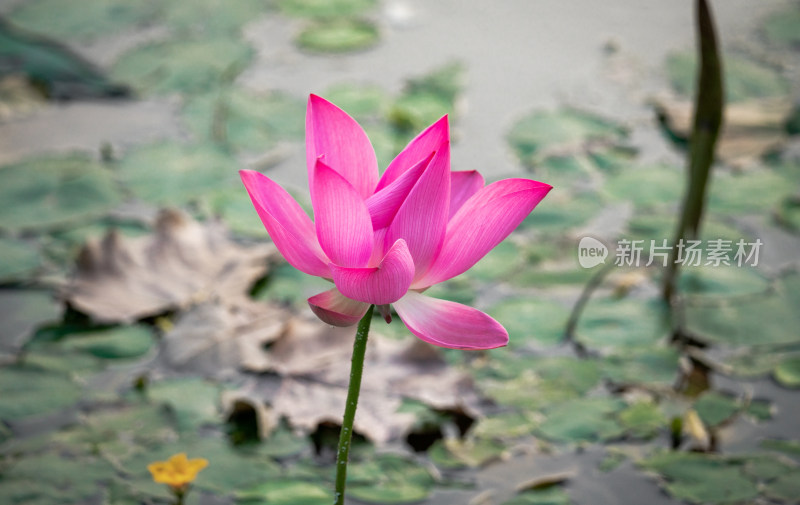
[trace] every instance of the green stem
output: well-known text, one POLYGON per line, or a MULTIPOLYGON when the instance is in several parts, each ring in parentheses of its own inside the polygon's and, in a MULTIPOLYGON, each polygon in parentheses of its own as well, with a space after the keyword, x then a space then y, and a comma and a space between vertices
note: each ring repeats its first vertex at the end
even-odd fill
POLYGON ((351 372, 345 409, 337 452, 334 505, 344 505, 344 498, 347 469, 353 429, 353 425, 361 386, 364 359, 369 331, 375 305, 371 305, 359 323, 354 343, 351 365, 351 372))

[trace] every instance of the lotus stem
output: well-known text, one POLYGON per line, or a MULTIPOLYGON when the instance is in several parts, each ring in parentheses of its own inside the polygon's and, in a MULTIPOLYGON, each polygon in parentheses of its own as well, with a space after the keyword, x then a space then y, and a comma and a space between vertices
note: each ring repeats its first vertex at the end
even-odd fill
POLYGON ((347 470, 353 430, 353 425, 361 386, 363 367, 369 331, 375 305, 371 305, 358 324, 352 355, 350 379, 344 414, 337 451, 334 505, 344 505, 345 490, 347 470))

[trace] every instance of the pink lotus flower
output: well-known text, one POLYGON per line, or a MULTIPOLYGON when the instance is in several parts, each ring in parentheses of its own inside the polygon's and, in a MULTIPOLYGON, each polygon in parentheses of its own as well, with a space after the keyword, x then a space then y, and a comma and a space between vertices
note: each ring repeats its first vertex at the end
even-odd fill
POLYGON ((497 321, 477 309, 453 302, 432 298, 422 294, 427 288, 465 272, 513 231, 551 189, 550 185, 526 179, 505 179, 485 186, 483 177, 476 171, 450 171, 449 125, 446 115, 422 132, 391 162, 380 179, 375 152, 366 134, 353 118, 321 97, 310 95, 306 118, 306 154, 314 222, 282 187, 260 173, 243 169, 240 174, 253 204, 277 248, 291 265, 305 273, 331 280, 336 287, 308 299, 311 308, 322 321, 337 326, 355 325, 374 303, 389 321, 389 303, 412 333, 424 341, 443 347, 466 349, 488 349, 507 345, 508 333, 497 321))

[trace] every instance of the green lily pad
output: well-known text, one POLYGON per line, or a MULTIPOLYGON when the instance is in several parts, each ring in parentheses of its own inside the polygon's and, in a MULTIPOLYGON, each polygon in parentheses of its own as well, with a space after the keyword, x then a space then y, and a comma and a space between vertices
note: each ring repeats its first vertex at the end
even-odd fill
POLYGON ((772 480, 783 475, 786 475, 796 470, 797 466, 791 465, 791 461, 778 457, 772 454, 758 454, 747 458, 747 461, 743 469, 746 474, 761 480, 772 480))
POLYGON ((769 16, 766 20, 763 28, 768 41, 778 44, 796 47, 800 44, 800 9, 795 5, 791 5, 769 16))
POLYGON ((714 428, 725 422, 739 412, 741 408, 738 399, 730 395, 714 391, 707 391, 694 403, 694 408, 707 427, 714 428))
POLYGON ((790 329, 800 325, 800 316, 795 309, 800 298, 800 275, 789 275, 777 283, 776 292, 750 299, 733 298, 729 301, 725 300, 713 304, 691 305, 686 307, 686 319, 687 327, 694 335, 708 342, 732 345, 761 346, 796 343, 800 340, 800 335, 790 329))
POLYGON ((773 374, 776 381, 785 387, 794 388, 800 388, 800 357, 793 357, 783 361, 774 369, 773 374))
POLYGON ((657 403, 650 401, 638 401, 621 411, 618 416, 621 425, 625 428, 626 432, 636 438, 645 439, 652 438, 667 427, 667 419, 657 403))
POLYGON ((29 242, 20 240, 0 238, 0 257, 4 258, 0 266, 0 283, 5 282, 24 279, 32 274, 39 266, 41 262, 41 256, 38 248, 29 242))
POLYGON ((143 449, 150 450, 175 439, 176 435, 173 420, 163 405, 155 405, 138 402, 133 402, 107 409, 97 410, 86 417, 84 425, 72 433, 67 432, 61 436, 70 436, 84 442, 90 448, 95 445, 99 445, 122 459, 133 456, 143 449))
POLYGON ((566 108, 555 111, 537 111, 520 118, 512 127, 507 136, 507 140, 515 153, 523 164, 533 167, 546 155, 548 150, 579 152, 589 148, 590 143, 612 143, 620 141, 626 134, 626 129, 607 119, 585 112, 573 109, 566 108))
POLYGON ((337 84, 327 88, 323 96, 328 100, 335 104, 354 118, 361 124, 379 121, 388 114, 392 99, 384 89, 376 85, 360 84, 337 84))
POLYGON ((800 441, 796 440, 768 439, 763 439, 760 444, 762 448, 781 452, 795 458, 800 458, 800 441))
POLYGON ((478 424, 470 431, 478 438, 504 439, 521 437, 527 435, 531 435, 538 424, 539 423, 524 413, 518 412, 507 412, 490 416, 480 420, 478 424))
POLYGON ((299 305, 305 305, 307 298, 324 291, 328 290, 333 287, 330 283, 320 278, 310 276, 299 271, 287 263, 283 263, 271 270, 265 283, 253 295, 258 300, 267 300, 287 302, 299 305))
POLYGON ((41 454, 27 456, 9 466, 3 475, 3 486, 0 486, 0 498, 5 503, 66 504, 87 502, 92 496, 97 495, 102 488, 102 484, 114 478, 114 470, 106 461, 96 457, 78 457, 49 452, 41 454))
POLYGON ((500 458, 506 449, 505 445, 495 438, 472 437, 465 440, 451 440, 447 441, 439 440, 428 450, 428 455, 432 461, 443 468, 451 469, 478 468, 500 458))
POLYGON ((544 438, 558 442, 567 442, 571 443, 604 441, 616 438, 624 434, 625 428, 618 422, 617 415, 624 406, 623 402, 615 398, 589 397, 571 400, 548 408, 544 411, 545 419, 536 430, 544 438))
POLYGON ((476 293, 476 288, 473 282, 466 276, 460 276, 435 285, 425 292, 426 295, 435 298, 439 298, 448 300, 467 305, 473 304, 476 293))
POLYGON ((377 0, 279 0, 278 5, 282 12, 286 14, 299 17, 322 18, 331 18, 351 16, 365 13, 377 5, 377 0))
POLYGON ((663 346, 652 348, 638 349, 633 351, 621 349, 619 353, 608 356, 602 361, 603 375, 615 383, 626 384, 637 384, 655 387, 671 387, 675 382, 679 368, 680 353, 672 347, 663 346))
POLYGON ((22 3, 9 14, 11 21, 26 29, 45 34, 55 38, 87 41, 101 36, 112 35, 121 31, 130 30, 153 21, 159 10, 159 2, 147 1, 129 2, 125 0, 95 0, 77 3, 66 8, 60 0, 36 0, 22 3))
POLYGON ((226 34, 237 35, 243 25, 268 12, 269 5, 261 0, 196 0, 190 3, 184 2, 164 2, 160 4, 163 11, 161 19, 174 30, 182 35, 187 34, 195 34, 199 36, 206 37, 226 34))
POLYGON ((234 233, 254 238, 263 239, 267 237, 266 230, 247 194, 240 189, 233 187, 227 190, 219 191, 212 195, 209 202, 214 215, 222 217, 225 223, 234 233))
POLYGON ((166 461, 172 455, 183 452, 190 458, 204 458, 210 463, 201 471, 194 482, 192 487, 229 496, 233 496, 242 490, 247 489, 265 482, 272 482, 280 479, 281 470, 278 464, 247 449, 233 446, 223 437, 206 436, 202 438, 183 437, 175 441, 162 444, 155 448, 139 452, 130 457, 126 457, 122 462, 125 469, 133 475, 142 479, 142 485, 152 482, 146 466, 154 461, 166 461))
POLYGON ((110 172, 86 156, 76 155, 36 158, 0 168, 0 228, 13 231, 33 229, 52 229, 62 227, 101 216, 120 203, 121 198, 112 181, 110 172))
POLYGON ((759 494, 756 484, 745 476, 738 462, 724 459, 713 455, 679 452, 658 452, 642 462, 642 466, 667 478, 666 489, 673 497, 694 503, 723 504, 745 502, 753 499, 759 494))
POLYGON ((415 462, 393 454, 385 454, 377 456, 370 460, 350 465, 348 469, 347 482, 347 494, 353 498, 367 503, 388 504, 413 503, 428 498, 435 481, 426 469, 415 462))
POLYGON ((598 195, 591 193, 574 194, 556 190, 550 193, 542 205, 538 206, 519 226, 524 229, 532 228, 538 231, 563 233, 567 230, 584 224, 591 218, 601 211, 604 205, 598 195))
POLYGON ((446 114, 453 114, 457 98, 464 86, 464 66, 459 62, 451 62, 435 69, 429 73, 416 77, 407 80, 402 93, 395 101, 389 113, 389 121, 397 135, 403 140, 398 147, 402 148, 405 143, 422 130, 446 114))
MULTIPOLYGON (((731 102, 743 101, 748 99, 781 96, 788 94, 789 90, 789 84, 787 80, 772 68, 735 53, 722 54, 725 63, 724 74, 726 101, 731 102)), ((692 51, 671 54, 667 59, 666 66, 670 81, 674 89, 679 93, 687 97, 691 97, 696 83, 696 53, 692 51)))
POLYGON ((243 491, 236 493, 237 501, 254 505, 262 503, 273 505, 328 505, 331 499, 330 489, 311 482, 299 480, 278 480, 265 482, 243 491))
POLYGON ((651 347, 669 334, 670 329, 666 310, 658 300, 641 300, 625 298, 620 299, 595 297, 587 305, 576 329, 577 340, 592 349, 609 351, 651 347))
POLYGON ((680 272, 679 286, 682 291, 690 295, 693 301, 724 296, 734 296, 753 295, 766 292, 770 283, 756 269, 745 267, 737 267, 734 262, 733 266, 707 267, 683 267, 680 272))
POLYGON ((637 208, 647 208, 663 206, 673 207, 680 201, 684 191, 685 177, 681 170, 669 166, 662 165, 645 167, 639 166, 631 167, 608 179, 604 189, 615 199, 632 201, 637 208))
POLYGON ((81 388, 70 380, 66 375, 31 366, 8 366, 0 368, 0 420, 9 421, 16 421, 32 416, 38 416, 56 412, 74 405, 81 396, 81 388))
POLYGON ((62 341, 60 347, 67 351, 77 351, 84 352, 100 358, 109 359, 122 359, 139 357, 150 351, 156 342, 151 330, 143 325, 130 326, 118 327, 75 334, 62 341))
POLYGON ((775 211, 775 218, 782 226, 796 233, 800 231, 800 197, 796 196, 789 196, 780 201, 775 211))
POLYGON ((211 37, 194 40, 171 40, 149 44, 132 50, 124 54, 114 65, 111 72, 113 77, 121 82, 126 82, 142 92, 150 92, 159 94, 178 93, 202 93, 219 87, 231 81, 249 62, 253 55, 253 50, 242 41, 232 38, 219 38, 211 37))
POLYGON ((238 163, 226 153, 207 145, 181 145, 173 143, 161 143, 135 149, 126 155, 119 163, 117 168, 120 178, 133 193, 143 200, 160 204, 176 205, 209 195, 215 191, 234 186, 238 180, 238 163))
POLYGON ((521 493, 510 500, 504 502, 500 505, 570 505, 572 502, 566 492, 559 487, 550 487, 543 489, 528 490, 521 493))
POLYGON ((205 424, 212 424, 221 422, 221 416, 218 405, 220 389, 217 385, 201 379, 193 378, 187 378, 162 381, 149 385, 147 391, 148 397, 153 401, 166 404, 175 417, 179 429, 183 431, 193 430, 205 424))
POLYGON ((503 279, 519 269, 522 263, 525 259, 519 246, 510 240, 505 240, 498 245, 493 249, 476 264, 468 270, 468 275, 473 278, 488 281, 498 281, 503 279))
POLYGON ((795 468, 788 473, 780 476, 764 485, 766 495, 774 499, 782 500, 786 503, 791 503, 797 500, 800 495, 800 470, 795 468))
POLYGON ((36 327, 59 318, 62 310, 51 294, 43 291, 8 289, 2 289, 0 293, 0 319, 3 323, 0 327, 0 350, 15 351, 20 349, 28 340, 36 327))
POLYGON ((298 34, 296 41, 300 48, 310 51, 324 53, 340 53, 366 49, 375 45, 379 39, 379 31, 376 25, 370 21, 350 18, 338 18, 310 24, 298 34))
POLYGON ((258 95, 233 89, 227 89, 191 98, 183 110, 184 119, 199 141, 209 140, 221 146, 228 146, 237 151, 264 153, 275 147, 279 141, 302 139, 304 131, 304 105, 302 101, 280 92, 258 95))
POLYGON ((715 173, 712 181, 708 198, 708 208, 709 212, 734 215, 752 213, 765 213, 769 211, 786 198, 792 195, 796 188, 785 176, 769 169, 760 169, 742 174, 715 173))
POLYGON ((546 345, 554 345, 562 341, 569 312, 563 305, 550 301, 538 298, 518 298, 514 297, 503 301, 490 307, 487 311, 490 315, 502 323, 509 332, 510 345, 515 346, 530 341, 546 345))

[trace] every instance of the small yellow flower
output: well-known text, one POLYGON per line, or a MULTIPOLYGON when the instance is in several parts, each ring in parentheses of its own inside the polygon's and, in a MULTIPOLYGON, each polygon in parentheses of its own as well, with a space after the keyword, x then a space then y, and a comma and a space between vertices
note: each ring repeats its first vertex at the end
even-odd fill
POLYGON ((189 460, 184 452, 172 456, 166 461, 155 462, 148 465, 148 469, 151 473, 154 481, 160 483, 166 484, 172 488, 177 490, 183 488, 193 481, 199 472, 208 465, 208 461, 202 458, 198 458, 189 460))

